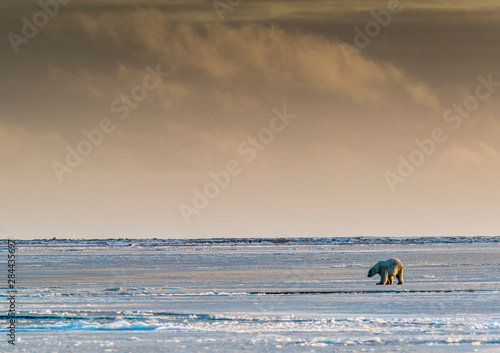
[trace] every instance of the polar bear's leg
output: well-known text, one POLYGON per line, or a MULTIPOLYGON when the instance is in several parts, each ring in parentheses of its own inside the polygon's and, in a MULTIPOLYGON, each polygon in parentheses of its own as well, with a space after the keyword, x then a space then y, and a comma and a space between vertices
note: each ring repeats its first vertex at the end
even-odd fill
POLYGON ((388 280, 388 273, 386 269, 382 269, 380 272, 380 282, 376 284, 380 285, 384 285, 388 280))
POLYGON ((388 282, 385 284, 392 285, 393 283, 393 277, 394 276, 390 275, 388 277, 388 282))
POLYGON ((399 272, 396 276, 398 280, 398 285, 404 284, 403 283, 403 270, 402 268, 400 272, 399 270, 399 272))

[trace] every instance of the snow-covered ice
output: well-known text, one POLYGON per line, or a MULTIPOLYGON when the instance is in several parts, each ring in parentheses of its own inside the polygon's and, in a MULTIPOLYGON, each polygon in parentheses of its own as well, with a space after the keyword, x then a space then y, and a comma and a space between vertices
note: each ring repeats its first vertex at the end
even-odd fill
MULTIPOLYGON (((495 237, 458 238, 347 238, 271 239, 151 240, 85 240, 23 241, 17 250, 18 311, 16 351, 33 352, 197 352, 278 351, 299 352, 415 352, 500 352, 500 239, 495 237), (379 277, 367 278, 367 271, 376 262, 392 257, 402 259, 405 285, 376 286, 379 277)), ((2 313, 2 330, 6 338, 6 314, 2 313)), ((4 338, 1 351, 13 350, 4 338)), ((1 287, 0 297, 6 297, 6 287, 1 287)))

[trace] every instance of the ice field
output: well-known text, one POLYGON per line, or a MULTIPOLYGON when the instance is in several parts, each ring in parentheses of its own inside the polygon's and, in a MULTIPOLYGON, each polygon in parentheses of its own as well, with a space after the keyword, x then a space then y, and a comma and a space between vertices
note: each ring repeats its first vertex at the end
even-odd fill
MULTIPOLYGON (((20 242, 17 252, 17 338, 15 348, 7 344, 6 312, 1 313, 3 342, 0 351, 43 352, 347 352, 500 352, 500 238, 354 238, 249 240, 227 239, 195 241, 157 240, 51 240, 20 242), (380 276, 367 278, 368 269, 378 261, 398 257, 404 265, 404 285, 376 285, 380 276)), ((7 298, 5 283, 0 295, 7 298)))

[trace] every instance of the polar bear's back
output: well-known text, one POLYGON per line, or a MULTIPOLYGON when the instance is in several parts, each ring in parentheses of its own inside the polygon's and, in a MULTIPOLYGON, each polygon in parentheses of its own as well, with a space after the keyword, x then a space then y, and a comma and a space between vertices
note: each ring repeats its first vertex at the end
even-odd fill
POLYGON ((395 258, 391 258, 389 259, 384 261, 380 261, 385 265, 383 267, 387 269, 389 273, 390 274, 394 276, 395 275, 402 272, 403 271, 403 267, 402 263, 399 259, 395 258))

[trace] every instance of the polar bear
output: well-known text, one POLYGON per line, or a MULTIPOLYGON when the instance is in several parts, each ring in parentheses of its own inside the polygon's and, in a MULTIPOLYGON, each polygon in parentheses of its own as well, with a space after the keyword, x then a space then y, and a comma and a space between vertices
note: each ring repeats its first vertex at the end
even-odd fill
POLYGON ((383 284, 391 285, 393 282, 393 278, 395 275, 398 280, 398 285, 403 285, 403 265, 399 259, 392 258, 387 260, 378 262, 372 267, 370 269, 367 277, 372 277, 377 274, 380 274, 380 282, 376 285, 385 285, 383 284))

